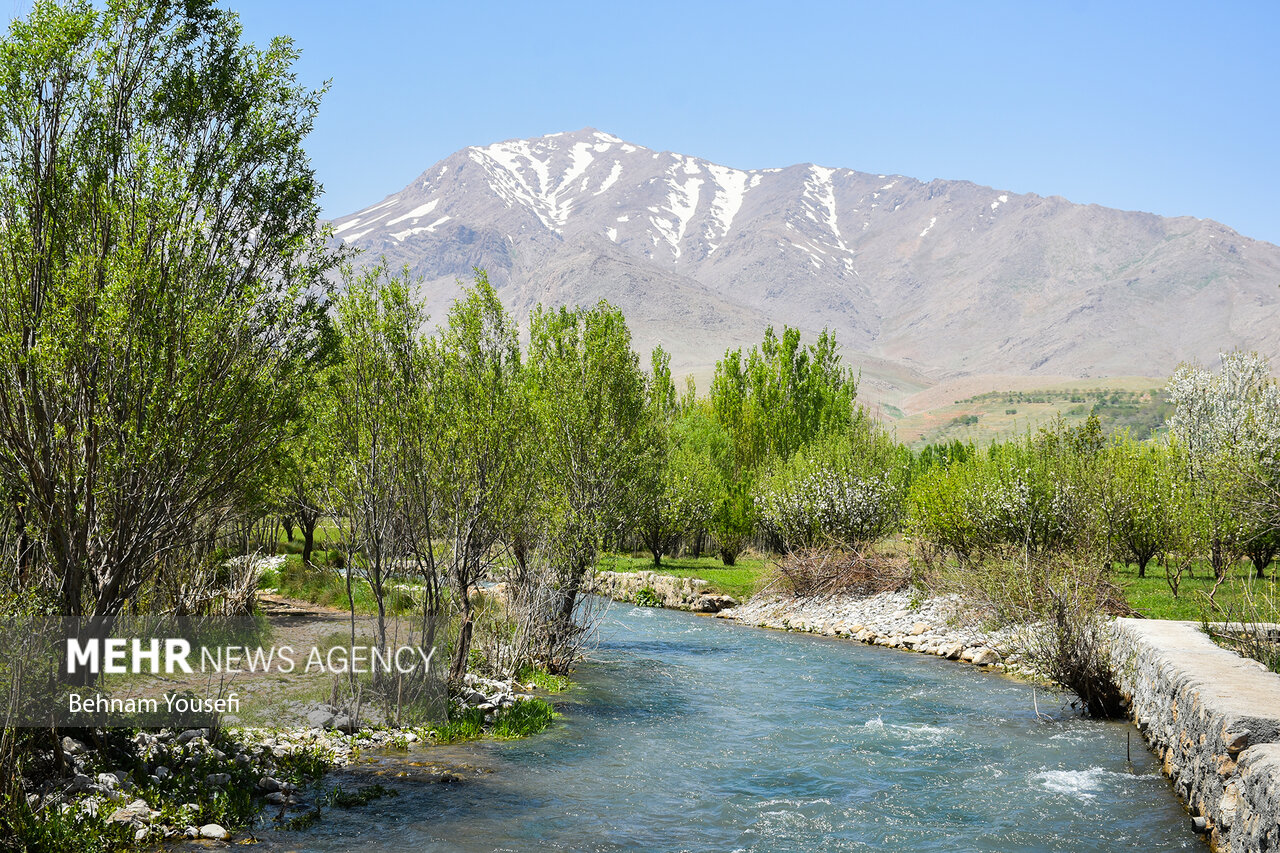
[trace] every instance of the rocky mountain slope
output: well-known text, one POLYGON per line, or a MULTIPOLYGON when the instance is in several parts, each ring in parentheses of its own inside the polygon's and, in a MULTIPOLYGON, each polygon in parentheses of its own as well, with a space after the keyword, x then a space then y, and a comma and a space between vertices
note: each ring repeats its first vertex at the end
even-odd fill
POLYGON ((828 326, 882 396, 897 397, 952 379, 993 374, 1039 377, 1166 375, 1183 359, 1212 362, 1220 350, 1238 346, 1280 356, 1280 247, 1243 237, 1215 221, 1128 212, 945 180, 928 181, 806 164, 745 172, 686 155, 651 150, 592 129, 465 149, 434 165, 408 186, 371 207, 333 221, 335 237, 423 276, 434 316, 441 316, 456 292, 455 280, 483 267, 518 317, 538 303, 590 304, 607 298, 627 312, 640 349, 661 341, 678 369, 704 376, 726 348, 758 341, 765 326, 790 324, 812 334, 828 326))

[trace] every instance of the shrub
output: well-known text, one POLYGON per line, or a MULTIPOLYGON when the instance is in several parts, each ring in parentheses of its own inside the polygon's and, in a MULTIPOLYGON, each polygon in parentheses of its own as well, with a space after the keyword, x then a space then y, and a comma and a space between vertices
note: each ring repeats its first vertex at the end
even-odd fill
POLYGON ((1106 617, 1132 614, 1119 590, 1109 579, 1105 562, 1090 555, 1056 554, 1031 558, 1028 553, 1009 550, 934 576, 935 586, 941 591, 958 593, 967 600, 987 608, 998 623, 1020 627, 1008 645, 1039 674, 1078 695, 1090 716, 1113 717, 1123 713, 1123 699, 1118 690, 1109 653, 1110 632, 1106 617))
POLYGON ((864 596, 905 589, 910 583, 910 570, 905 559, 837 550, 812 549, 789 554, 777 564, 778 581, 784 590, 798 597, 840 593, 864 596))
POLYGON ((756 508, 764 527, 780 539, 788 550, 812 548, 824 544, 860 549, 896 530, 903 516, 905 465, 899 463, 888 440, 874 433, 862 437, 837 436, 798 452, 785 464, 780 466, 763 482, 756 508))
POLYGON ((663 601, 656 591, 652 586, 644 586, 638 590, 635 596, 634 603, 639 606, 644 607, 663 607, 663 601))

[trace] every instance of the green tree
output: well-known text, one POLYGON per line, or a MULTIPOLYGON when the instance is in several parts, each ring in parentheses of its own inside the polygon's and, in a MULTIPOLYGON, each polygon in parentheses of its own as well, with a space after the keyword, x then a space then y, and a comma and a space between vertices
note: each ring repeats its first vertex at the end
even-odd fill
POLYGON ((1169 549, 1184 542, 1190 506, 1185 474, 1186 462, 1175 448, 1163 445, 1145 445, 1132 442, 1127 436, 1113 443, 1102 456, 1098 471, 1095 509, 1103 528, 1103 536, 1113 555, 1138 566, 1138 577, 1145 577, 1148 564, 1169 549))
POLYGON ((709 397, 717 419, 729 432, 733 446, 733 468, 735 475, 755 470, 772 458, 785 459, 821 434, 846 430, 858 415, 854 407, 858 383, 849 370, 841 365, 835 337, 825 330, 813 344, 802 346, 799 330, 785 326, 781 339, 769 328, 760 346, 751 350, 744 359, 741 350, 727 352, 716 368, 709 397))
POLYGON ((1280 503, 1275 483, 1280 481, 1280 387, 1272 376, 1266 359, 1257 353, 1234 352, 1221 354, 1221 369, 1215 373, 1193 364, 1181 364, 1169 381, 1168 392, 1175 411, 1169 422, 1170 433, 1187 449, 1186 460, 1201 529, 1215 575, 1221 578, 1243 552, 1251 530, 1280 517, 1280 503))
POLYGON ((555 670, 568 668, 576 639, 574 614, 584 582, 595 563, 604 534, 618 530, 624 493, 635 477, 647 419, 644 375, 631 348, 631 336, 621 311, 603 302, 591 309, 535 310, 531 317, 529 367, 535 390, 534 404, 538 415, 547 494, 547 542, 558 583, 547 617, 544 655, 555 670))
POLYGON ((302 563, 311 567, 315 544, 315 533, 320 520, 325 516, 329 485, 332 481, 332 434, 326 427, 324 411, 325 406, 319 389, 312 387, 303 391, 299 407, 299 424, 296 430, 281 447, 281 459, 274 473, 278 476, 279 503, 283 511, 299 528, 303 540, 302 563))
POLYGON ((869 427, 852 434, 833 434, 796 451, 790 459, 773 470, 763 481, 757 507, 764 526, 776 534, 788 550, 835 544, 860 550, 896 530, 903 516, 908 457, 898 453, 895 443, 880 430, 869 427))
POLYGON ((287 432, 298 378, 320 346, 325 272, 336 262, 317 227, 319 188, 302 148, 320 96, 297 85, 291 70, 297 51, 278 38, 265 51, 242 45, 235 16, 206 2, 115 2, 97 10, 87 2, 37 3, 27 19, 14 22, 0 48, 0 470, 7 510, 23 533, 19 573, 56 593, 67 632, 102 636, 173 551, 187 548, 199 516, 209 508, 234 500, 250 472, 287 432))
POLYGON ((647 383, 647 419, 641 436, 639 464, 627 498, 637 532, 653 556, 655 566, 660 566, 662 557, 671 552, 687 534, 700 534, 707 524, 719 478, 713 462, 691 438, 681 411, 693 401, 679 402, 671 375, 669 355, 659 346, 652 352, 652 366, 647 383))
POLYGON ((477 272, 473 283, 453 305, 445 328, 433 347, 433 396, 442 416, 437 421, 438 470, 442 520, 449 537, 447 574, 462 617, 450 675, 456 680, 465 675, 473 629, 471 596, 488 569, 488 552, 502 529, 501 511, 510 505, 508 491, 526 486, 515 479, 520 470, 519 443, 529 427, 517 330, 483 272, 477 272))
POLYGON ((386 585, 398 561, 410 550, 411 527, 406 524, 406 512, 415 457, 409 453, 422 422, 421 403, 427 391, 426 342, 420 331, 427 318, 413 297, 407 276, 391 274, 383 263, 360 271, 344 270, 344 290, 337 304, 338 356, 329 376, 328 428, 334 457, 328 504, 331 517, 341 531, 349 553, 345 567, 348 597, 354 612, 353 575, 358 571, 368 581, 377 606, 377 640, 380 647, 386 647, 386 585))

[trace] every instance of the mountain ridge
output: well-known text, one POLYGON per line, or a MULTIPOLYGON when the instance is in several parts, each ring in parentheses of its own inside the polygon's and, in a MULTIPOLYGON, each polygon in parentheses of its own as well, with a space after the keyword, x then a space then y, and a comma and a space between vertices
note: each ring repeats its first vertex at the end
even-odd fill
POLYGON ((535 303, 589 304, 606 297, 627 312, 641 350, 662 342, 681 371, 705 375, 725 349, 758 342, 765 325, 793 325, 809 335, 830 327, 853 363, 873 364, 868 381, 890 398, 952 378, 994 374, 1049 376, 1167 375, 1180 360, 1215 361, 1218 351, 1238 347, 1280 354, 1280 247, 1246 237, 1217 222, 1072 203, 1060 197, 998 190, 967 181, 912 178, 806 164, 743 171, 673 151, 654 151, 589 127, 580 131, 468 147, 432 165, 405 188, 358 212, 333 220, 335 237, 421 276, 432 314, 440 315, 473 267, 485 268, 503 300, 521 319, 535 303))

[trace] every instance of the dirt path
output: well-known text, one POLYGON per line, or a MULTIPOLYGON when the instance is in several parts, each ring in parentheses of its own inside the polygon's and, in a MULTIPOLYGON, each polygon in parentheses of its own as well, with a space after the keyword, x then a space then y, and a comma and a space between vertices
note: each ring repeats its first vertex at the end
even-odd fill
MULTIPOLYGON (((232 712, 227 721, 235 724, 281 726, 300 722, 310 706, 330 701, 336 686, 344 686, 348 679, 345 669, 352 643, 352 623, 349 611, 278 596, 259 594, 258 605, 269 626, 269 633, 254 646, 193 647, 188 660, 195 672, 130 677, 126 682, 107 683, 114 697, 158 698, 187 690, 201 697, 237 697, 240 713, 232 712)), ((388 624, 388 645, 393 648, 414 644, 418 637, 408 621, 391 618, 388 624)), ((356 614, 354 647, 367 650, 376 636, 376 615, 356 614)))

